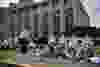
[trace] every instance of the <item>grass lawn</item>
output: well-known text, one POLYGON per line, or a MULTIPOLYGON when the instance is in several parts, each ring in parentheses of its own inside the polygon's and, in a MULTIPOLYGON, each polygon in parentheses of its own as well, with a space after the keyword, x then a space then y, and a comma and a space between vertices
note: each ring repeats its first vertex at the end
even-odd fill
POLYGON ((64 67, 64 64, 48 64, 48 67, 64 67))
POLYGON ((100 55, 100 48, 96 48, 96 55, 100 55))
POLYGON ((0 49, 0 63, 2 63, 15 64, 16 62, 16 49, 0 49))

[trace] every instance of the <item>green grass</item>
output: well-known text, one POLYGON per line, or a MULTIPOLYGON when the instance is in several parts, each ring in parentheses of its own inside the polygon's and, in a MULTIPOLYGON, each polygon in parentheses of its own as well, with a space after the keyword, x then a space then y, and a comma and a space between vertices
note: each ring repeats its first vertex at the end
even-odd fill
POLYGON ((0 63, 2 63, 15 64, 16 62, 16 49, 0 49, 0 63))
POLYGON ((100 55, 100 48, 96 48, 96 55, 100 55))
POLYGON ((64 64, 48 64, 48 67, 64 67, 64 64))

